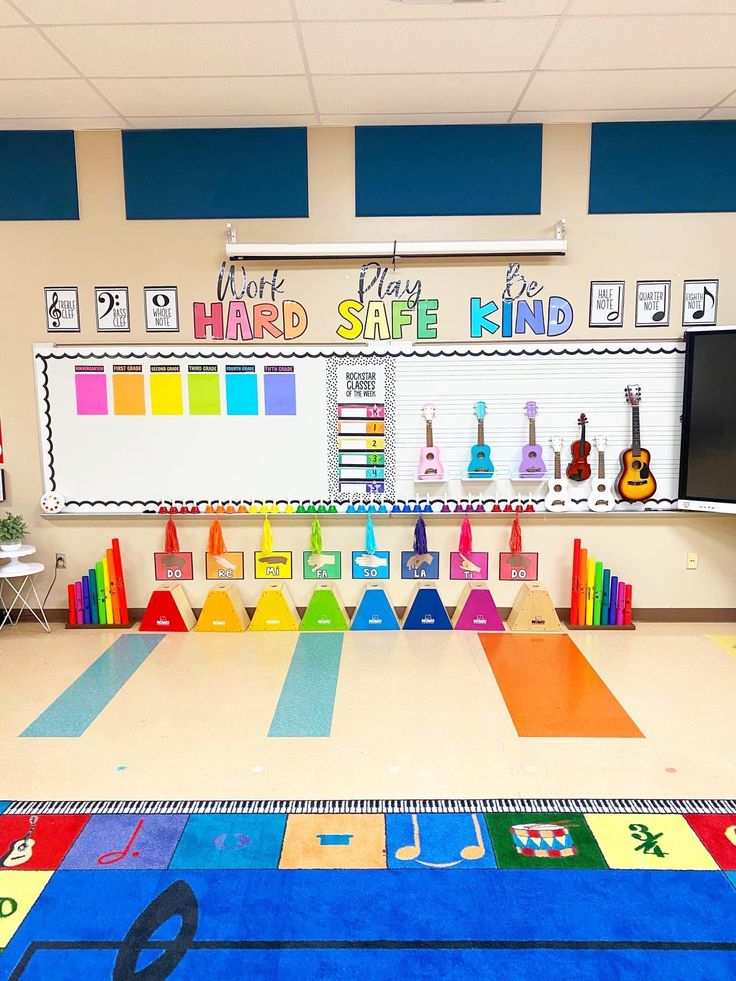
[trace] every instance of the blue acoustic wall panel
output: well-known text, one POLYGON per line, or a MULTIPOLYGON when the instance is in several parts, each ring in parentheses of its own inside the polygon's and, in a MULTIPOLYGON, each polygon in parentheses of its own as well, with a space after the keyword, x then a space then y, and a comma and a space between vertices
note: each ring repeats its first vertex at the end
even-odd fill
POLYGON ((589 201, 589 214, 642 213, 725 212, 736 211, 736 121, 715 120, 711 121, 693 121, 622 123, 596 123, 592 125, 589 201))
POLYGON ((356 127, 355 135, 356 216, 410 216, 539 214, 541 209, 542 125, 456 125, 356 127))
POLYGON ((79 214, 74 136, 73 131, 0 131, 0 220, 78 220, 79 214))
POLYGON ((188 219, 308 217, 308 185, 307 132, 305 128, 257 128, 253 129, 215 129, 122 131, 126 210, 127 219, 188 219))

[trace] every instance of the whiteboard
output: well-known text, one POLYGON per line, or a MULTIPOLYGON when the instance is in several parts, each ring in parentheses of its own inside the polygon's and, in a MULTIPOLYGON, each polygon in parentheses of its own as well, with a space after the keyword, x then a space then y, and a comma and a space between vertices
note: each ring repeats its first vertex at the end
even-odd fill
MULTIPOLYGON (((552 466, 551 436, 563 437, 563 468, 569 459, 569 445, 578 435, 577 419, 582 411, 588 416, 587 440, 600 433, 607 437, 607 478, 612 484, 618 472, 618 454, 631 443, 631 414, 623 395, 626 384, 641 385, 642 444, 650 450, 658 491, 647 507, 670 509, 676 502, 684 355, 682 343, 572 344, 529 345, 396 347, 370 351, 328 346, 269 350, 219 346, 36 346, 34 350, 44 486, 65 496, 69 512, 140 511, 155 509, 160 501, 347 501, 352 498, 383 495, 390 501, 493 499, 543 499, 544 487, 512 483, 528 433, 523 407, 529 399, 538 402, 537 441, 544 446, 548 471, 552 466), (434 442, 440 448, 446 472, 444 484, 425 485, 415 481, 419 452, 426 439, 421 406, 429 401, 435 405, 434 442), (487 402, 486 441, 490 445, 498 479, 492 483, 465 479, 471 444, 476 442, 475 402, 487 402), (363 471, 363 449, 372 444, 377 450, 363 471), (363 437, 360 418, 368 416, 363 437), (358 474, 352 485, 345 476, 358 474)), ((572 483, 572 502, 583 511, 589 487, 572 483)))

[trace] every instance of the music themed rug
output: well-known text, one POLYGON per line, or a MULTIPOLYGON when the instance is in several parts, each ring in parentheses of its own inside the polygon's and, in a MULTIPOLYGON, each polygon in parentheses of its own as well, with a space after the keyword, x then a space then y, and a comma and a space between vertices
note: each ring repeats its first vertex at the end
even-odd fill
POLYGON ((6 802, 0 807, 0 978, 14 979, 110 978, 114 981, 229 978, 459 978, 498 976, 532 978, 650 977, 727 979, 736 976, 736 800, 481 800, 6 802))

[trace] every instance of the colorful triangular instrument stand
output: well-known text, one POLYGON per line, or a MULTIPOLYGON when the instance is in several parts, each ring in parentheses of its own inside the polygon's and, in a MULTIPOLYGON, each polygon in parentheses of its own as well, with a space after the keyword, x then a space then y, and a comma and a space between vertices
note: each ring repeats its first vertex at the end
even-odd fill
POLYGON ((314 591, 306 609, 299 629, 303 631, 343 631, 348 629, 349 621, 345 608, 334 587, 325 583, 317 586, 314 591))
POLYGON ((562 632, 562 627, 552 600, 546 588, 540 584, 522 584, 507 621, 508 630, 523 632, 562 632))
POLYGON ((399 622, 393 607, 390 602, 384 588, 377 584, 367 584, 353 616, 350 629, 352 630, 391 631, 400 629, 399 622))
POLYGON ((504 631, 504 624, 499 614, 488 584, 475 582, 466 584, 455 611, 452 622, 455 630, 486 631, 504 631))
POLYGON ((167 584, 153 591, 140 625, 139 630, 145 632, 187 632, 194 627, 196 620, 188 599, 181 584, 167 584))
POLYGON ((273 584, 266 587, 261 594, 249 626, 250 631, 295 631, 299 629, 299 616, 288 592, 283 585, 273 584))
POLYGON ((452 624, 438 591, 433 585, 422 583, 416 586, 413 596, 406 609, 402 622, 402 629, 407 630, 452 630, 452 624))
POLYGON ((198 632, 241 632, 246 630, 249 622, 247 613, 235 586, 223 584, 210 589, 207 596, 195 628, 198 632))

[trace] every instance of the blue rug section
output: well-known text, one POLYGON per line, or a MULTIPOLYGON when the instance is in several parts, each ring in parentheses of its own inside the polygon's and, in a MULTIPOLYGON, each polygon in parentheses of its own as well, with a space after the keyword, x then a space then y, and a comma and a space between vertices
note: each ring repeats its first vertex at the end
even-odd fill
MULTIPOLYGON (((720 872, 556 871, 531 876, 526 870, 488 870, 458 877, 409 870, 401 874, 383 871, 347 871, 93 872, 56 872, 0 959, 1 976, 28 979, 110 976, 115 958, 136 958, 149 941, 179 939, 168 946, 181 960, 162 977, 216 979, 225 977, 314 978, 442 978, 499 977, 559 979, 608 978, 729 979, 736 976, 736 894, 720 872), (104 951, 94 945, 120 941, 104 951), (193 925, 188 937, 181 919, 193 925)), ((163 953, 160 948, 141 955, 138 969, 163 953)))
POLYGON ((286 814, 267 815, 194 815, 190 817, 170 865, 170 869, 277 869, 286 825, 286 814))
POLYGON ((21 737, 80 737, 121 689, 166 635, 133 633, 122 635, 102 654, 43 712, 21 733, 21 737))
POLYGON ((430 870, 496 868, 496 863, 485 820, 481 814, 397 814, 386 816, 387 863, 389 868, 421 868, 430 870))
POLYGON ((268 735, 272 737, 325 737, 330 736, 343 643, 343 633, 304 633, 298 640, 271 724, 268 735))

